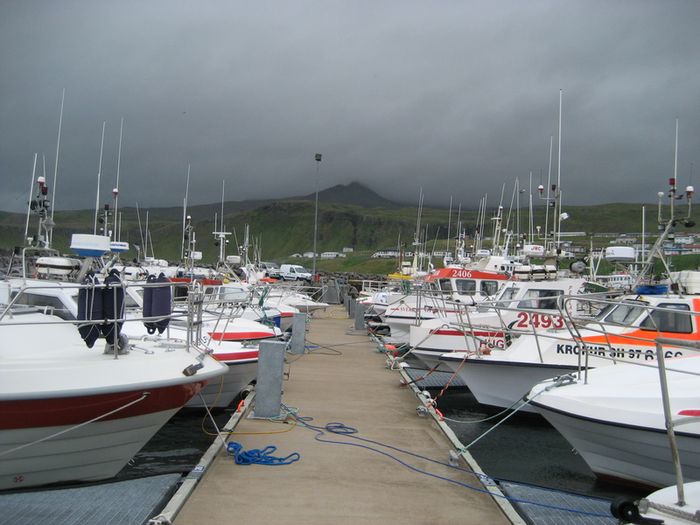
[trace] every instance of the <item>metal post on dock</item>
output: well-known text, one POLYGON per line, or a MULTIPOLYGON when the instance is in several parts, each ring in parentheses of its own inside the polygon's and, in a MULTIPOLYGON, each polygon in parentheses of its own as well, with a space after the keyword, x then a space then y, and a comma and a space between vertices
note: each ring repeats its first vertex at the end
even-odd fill
POLYGON ((348 316, 352 318, 355 314, 356 300, 353 298, 348 296, 347 300, 347 304, 348 316))
POLYGON ((278 417, 281 412, 282 385, 284 366, 285 349, 286 343, 277 341, 260 341, 259 348, 257 378, 255 390, 255 404, 253 417, 262 418, 278 417))
POLYGON ((290 349, 291 353, 296 354, 303 354, 305 350, 306 316, 304 313, 295 313, 293 317, 291 342, 290 349))
POLYGON ((355 321, 354 328, 357 330, 366 330, 365 317, 365 305, 361 303, 355 303, 354 314, 355 321))

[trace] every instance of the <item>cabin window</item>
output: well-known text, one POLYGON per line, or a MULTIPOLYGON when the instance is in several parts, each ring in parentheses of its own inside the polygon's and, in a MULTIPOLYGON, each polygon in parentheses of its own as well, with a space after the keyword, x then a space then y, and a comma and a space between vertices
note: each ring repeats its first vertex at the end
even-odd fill
POLYGON ((474 295, 476 292, 476 281, 469 279, 455 279, 456 284, 457 292, 464 295, 474 295))
POLYGON ((439 282, 439 287, 441 291, 446 292, 451 292, 452 290, 451 284, 449 279, 440 279, 439 282))
POLYGON ((62 302, 58 297, 24 292, 17 300, 15 304, 20 304, 41 307, 49 307, 52 311, 53 314, 65 320, 75 320, 74 316, 68 308, 62 302))
POLYGON ((184 302, 187 298, 189 290, 187 286, 175 286, 173 292, 173 299, 179 302, 184 302))
POLYGON ((527 290, 525 294, 518 304, 516 308, 525 309, 542 309, 553 310, 557 309, 557 298, 563 294, 563 290, 530 289, 532 290, 527 290))
POLYGON ((623 303, 621 304, 614 304, 607 307, 602 311, 598 317, 599 320, 607 323, 619 325, 630 325, 644 312, 643 307, 635 304, 623 303))
POLYGON ((521 289, 515 286, 505 287, 498 300, 504 302, 512 300, 515 296, 519 295, 518 294, 521 289))
POLYGON ((692 333, 692 323, 688 305, 676 303, 662 303, 658 305, 661 309, 652 311, 650 315, 645 318, 640 325, 642 329, 664 332, 681 333, 692 333))
POLYGON ((483 295, 488 296, 493 296, 497 293, 498 289, 498 281, 492 281, 481 281, 481 291, 483 295))

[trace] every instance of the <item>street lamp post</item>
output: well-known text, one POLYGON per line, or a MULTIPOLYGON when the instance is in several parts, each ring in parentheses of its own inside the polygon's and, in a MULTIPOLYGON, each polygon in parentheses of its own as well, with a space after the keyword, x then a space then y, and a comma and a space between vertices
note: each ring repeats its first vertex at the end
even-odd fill
POLYGON ((316 273, 317 243, 318 223, 318 197, 319 177, 319 173, 320 163, 322 159, 322 154, 317 153, 315 154, 316 166, 315 200, 314 228, 313 249, 312 276, 312 280, 315 277, 316 273))

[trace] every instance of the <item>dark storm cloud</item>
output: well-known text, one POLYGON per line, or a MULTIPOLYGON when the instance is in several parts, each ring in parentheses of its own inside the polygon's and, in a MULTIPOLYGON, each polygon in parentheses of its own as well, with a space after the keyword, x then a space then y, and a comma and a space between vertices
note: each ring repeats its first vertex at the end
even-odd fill
POLYGON ((322 152, 321 187, 359 180, 389 198, 415 203, 421 185, 429 202, 447 205, 450 196, 472 207, 485 192, 494 204, 504 182, 510 186, 517 176, 525 186, 531 170, 536 184, 547 174, 550 135, 554 135, 553 175, 556 171, 558 90, 564 89, 562 181, 565 202, 651 201, 673 171, 674 118, 680 117, 679 175, 684 186, 700 146, 700 69, 698 61, 700 3, 694 1, 441 1, 261 1, 180 2, 98 2, 8 1, 0 4, 0 182, 0 209, 22 211, 26 201, 34 152, 44 153, 52 181, 61 90, 66 89, 56 205, 59 209, 88 208, 94 204, 101 123, 107 121, 103 170, 103 201, 114 184, 120 116, 125 119, 120 188, 122 204, 149 206, 178 205, 182 202, 188 161, 192 166, 191 203, 217 202, 223 178, 227 181, 227 199, 278 197, 311 193, 315 186, 314 152, 322 152))

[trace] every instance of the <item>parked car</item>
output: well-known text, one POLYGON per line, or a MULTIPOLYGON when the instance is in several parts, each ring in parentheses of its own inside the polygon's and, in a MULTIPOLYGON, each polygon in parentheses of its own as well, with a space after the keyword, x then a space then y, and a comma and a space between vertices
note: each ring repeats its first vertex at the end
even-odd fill
POLYGON ((264 272, 267 277, 278 278, 280 277, 280 267, 277 263, 273 262, 260 262, 259 269, 264 272))

